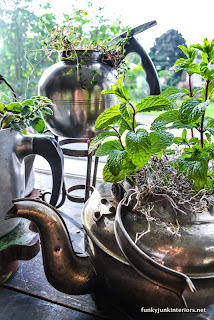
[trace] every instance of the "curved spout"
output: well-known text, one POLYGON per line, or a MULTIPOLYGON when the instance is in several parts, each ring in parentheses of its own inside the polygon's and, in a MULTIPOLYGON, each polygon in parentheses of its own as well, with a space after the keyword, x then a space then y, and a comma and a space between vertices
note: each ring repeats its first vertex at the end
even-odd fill
POLYGON ((39 231, 41 243, 44 267, 46 276, 49 283, 59 291, 70 294, 83 294, 92 292, 95 281, 95 271, 88 257, 81 257, 75 254, 70 239, 65 223, 54 207, 42 201, 31 199, 18 199, 14 201, 14 205, 6 215, 6 219, 21 217, 25 218, 34 222, 39 231))

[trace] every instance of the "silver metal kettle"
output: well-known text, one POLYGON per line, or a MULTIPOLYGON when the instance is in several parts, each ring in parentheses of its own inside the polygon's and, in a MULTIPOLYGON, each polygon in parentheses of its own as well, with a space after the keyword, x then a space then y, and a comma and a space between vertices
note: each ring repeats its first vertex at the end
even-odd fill
MULTIPOLYGON (((50 98, 53 103, 52 109, 54 115, 45 115, 45 119, 48 127, 56 136, 77 138, 86 137, 94 137, 93 129, 96 118, 107 108, 117 103, 117 99, 112 95, 102 95, 101 91, 110 88, 117 80, 117 72, 112 66, 106 62, 102 53, 97 51, 89 50, 85 54, 85 51, 77 50, 76 54, 81 56, 83 63, 78 75, 75 61, 67 60, 63 60, 65 53, 61 55, 62 60, 48 68, 43 74, 39 82, 39 95, 44 95, 50 98), (93 76, 93 69, 96 73, 96 77, 93 76)), ((139 43, 133 36, 155 25, 157 21, 151 21, 129 31, 129 41, 125 46, 125 56, 133 51, 140 56, 142 66, 145 71, 147 80, 150 90, 150 94, 154 95, 160 93, 160 87, 157 73, 151 60, 148 55, 139 43)), ((109 41, 112 43, 117 42, 122 38, 126 36, 126 32, 109 41)))
POLYGON ((54 206, 56 205, 61 189, 63 173, 63 154, 56 140, 47 136, 24 136, 21 132, 10 129, 4 129, 0 131, 0 177, 1 181, 0 188, 0 237, 1 237, 13 230, 17 225, 21 219, 17 219, 5 221, 4 218, 12 203, 12 199, 23 197, 25 196, 25 164, 24 160, 28 155, 35 154, 43 156, 49 163, 51 167, 53 179, 53 185, 50 203, 54 206))

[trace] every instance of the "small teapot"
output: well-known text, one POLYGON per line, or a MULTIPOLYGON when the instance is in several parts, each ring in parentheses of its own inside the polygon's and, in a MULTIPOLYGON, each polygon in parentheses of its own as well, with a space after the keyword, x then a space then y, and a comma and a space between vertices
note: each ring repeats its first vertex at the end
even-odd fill
MULTIPOLYGON (((86 235, 86 256, 75 255, 65 222, 54 207, 42 201, 29 199, 20 199, 14 200, 14 205, 7 214, 6 219, 21 217, 31 220, 36 224, 40 234, 45 271, 48 281, 58 290, 68 294, 78 295, 95 292, 95 297, 105 296, 115 301, 126 310, 133 308, 140 311, 140 307, 189 307, 202 308, 213 302, 214 296, 213 264, 214 260, 214 228, 213 213, 205 212, 201 217, 193 215, 189 220, 181 221, 181 237, 172 241, 172 237, 166 238, 166 229, 151 232, 145 240, 142 236, 142 243, 138 245, 134 240, 134 236, 141 225, 141 230, 145 230, 147 224, 143 215, 139 216, 132 212, 131 204, 126 203, 126 192, 130 193, 130 185, 102 183, 93 193, 84 206, 82 214, 82 220, 86 235), (177 260, 178 253, 183 255, 177 260)), ((164 203, 158 203, 158 209, 166 213, 167 217, 175 215, 173 211, 164 203)))

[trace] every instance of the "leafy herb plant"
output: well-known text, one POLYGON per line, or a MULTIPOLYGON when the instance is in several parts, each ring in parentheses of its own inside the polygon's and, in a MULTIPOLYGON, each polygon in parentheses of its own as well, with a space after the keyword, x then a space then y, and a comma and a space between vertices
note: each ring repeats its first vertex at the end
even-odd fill
POLYGON ((214 161, 214 144, 211 139, 214 134, 214 119, 206 118, 206 110, 209 104, 211 96, 214 91, 214 71, 213 67, 214 59, 214 39, 210 42, 205 38, 202 45, 198 44, 190 45, 189 47, 179 46, 182 51, 186 55, 186 59, 182 58, 177 60, 173 68, 175 72, 180 71, 184 71, 188 73, 189 89, 182 89, 175 87, 170 87, 157 96, 149 96, 144 99, 135 105, 131 101, 130 96, 126 89, 122 83, 122 76, 119 78, 118 83, 108 90, 104 90, 102 94, 115 94, 119 100, 119 103, 104 111, 97 119, 95 126, 95 131, 101 131, 90 144, 90 152, 96 150, 96 156, 107 156, 107 162, 103 171, 103 177, 104 181, 114 182, 123 180, 125 177, 129 177, 143 168, 154 158, 167 160, 170 166, 176 168, 178 174, 185 176, 192 184, 195 191, 203 190, 212 191, 214 180, 213 159, 214 161), (149 112, 150 111, 163 111, 153 122, 149 131, 144 128, 142 123, 137 122, 136 115, 139 113, 149 112), (204 82, 201 88, 192 89, 192 76, 195 74, 201 76, 204 82), (182 129, 182 133, 175 137, 170 131, 172 129, 182 129), (201 55, 201 62, 196 63, 196 57, 201 55), (173 158, 168 154, 174 154, 173 158))
POLYGON ((48 114, 52 114, 52 110, 49 106, 52 104, 51 100, 45 97, 41 96, 34 96, 29 99, 21 102, 16 101, 11 103, 7 105, 0 103, 0 129, 11 128, 25 132, 25 128, 32 127, 36 132, 41 133, 45 130, 45 123, 42 116, 43 113, 48 114))
MULTIPOLYGON (((76 21, 84 21, 85 17, 88 13, 83 10, 77 10, 71 15, 67 17, 67 22, 62 25, 58 25, 50 31, 46 28, 47 35, 47 39, 41 42, 45 51, 49 53, 57 51, 58 52, 63 53, 62 59, 75 61, 77 65, 77 72, 84 63, 83 57, 87 54, 88 50, 92 50, 101 52, 103 61, 118 70, 126 68, 126 65, 124 59, 125 44, 127 43, 128 39, 128 29, 127 32, 127 36, 120 40, 115 44, 109 43, 109 39, 98 38, 98 40, 93 39, 91 40, 80 34, 79 30, 78 25, 76 27, 76 21)), ((44 22, 43 24, 45 28, 46 27, 44 22)))

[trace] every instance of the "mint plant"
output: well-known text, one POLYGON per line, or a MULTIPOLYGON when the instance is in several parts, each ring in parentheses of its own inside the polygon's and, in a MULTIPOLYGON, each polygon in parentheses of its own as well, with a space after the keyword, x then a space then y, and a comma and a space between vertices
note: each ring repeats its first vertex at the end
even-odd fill
POLYGON ((122 75, 118 80, 117 84, 113 85, 111 89, 102 91, 103 94, 112 94, 116 95, 120 102, 103 112, 97 119, 95 126, 95 131, 104 130, 95 137, 91 143, 89 152, 96 150, 96 156, 107 156, 107 162, 103 171, 103 177, 104 181, 114 182, 123 180, 126 177, 140 171, 143 167, 147 165, 151 158, 155 156, 158 160, 164 157, 168 160, 169 164, 177 168, 179 174, 186 176, 192 183, 195 190, 205 189, 209 191, 212 190, 214 179, 213 163, 214 155, 214 144, 211 139, 214 134, 214 119, 206 117, 206 110, 210 102, 210 99, 214 91, 214 70, 212 65, 214 62, 214 39, 210 43, 205 37, 203 45, 197 44, 190 45, 189 47, 179 46, 186 56, 186 59, 182 58, 177 60, 173 68, 175 71, 183 71, 187 72, 189 81, 189 90, 184 88, 170 87, 157 96, 149 96, 144 99, 134 106, 131 101, 130 96, 126 89, 122 83, 122 75), (150 131, 145 130, 142 123, 136 121, 136 114, 151 111, 164 111, 154 121, 151 126, 150 131), (192 78, 193 74, 197 74, 201 76, 204 81, 202 87, 193 91, 192 86, 192 78), (176 137, 172 133, 168 132, 171 129, 183 129, 182 134, 176 137), (197 55, 201 55, 201 63, 195 62, 197 55), (168 153, 175 154, 170 161, 168 158, 168 153), (199 132, 199 137, 196 136, 195 132, 199 132), (178 156, 176 151, 181 150, 178 156), (188 130, 191 134, 188 138, 188 130))
POLYGON ((45 123, 42 114, 47 114, 52 115, 52 111, 50 107, 52 103, 51 100, 46 97, 40 96, 34 96, 29 99, 25 100, 21 102, 16 101, 11 103, 7 105, 0 103, 0 129, 11 128, 25 132, 25 128, 32 127, 36 132, 41 133, 45 130, 45 123))

